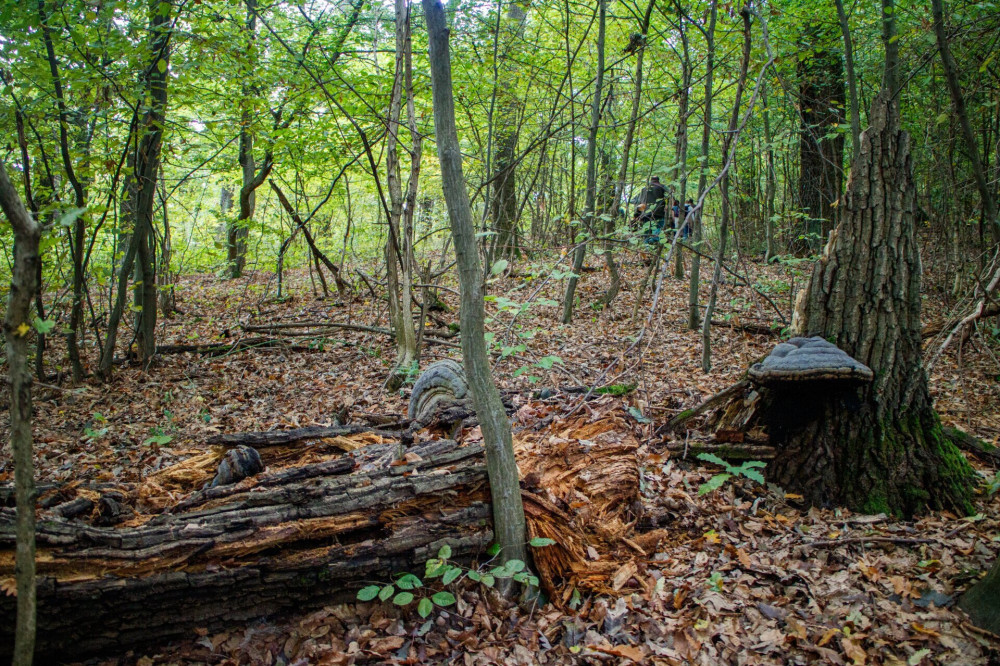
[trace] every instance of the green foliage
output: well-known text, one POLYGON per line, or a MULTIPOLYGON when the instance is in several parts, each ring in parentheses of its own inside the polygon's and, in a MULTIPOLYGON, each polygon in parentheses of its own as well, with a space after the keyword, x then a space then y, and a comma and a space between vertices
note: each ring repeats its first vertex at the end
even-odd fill
MULTIPOLYGON (((487 563, 478 569, 470 569, 451 562, 452 548, 446 544, 439 549, 437 557, 426 561, 424 569, 424 579, 431 581, 438 580, 442 587, 459 582, 463 577, 487 587, 494 587, 498 579, 509 579, 529 587, 538 587, 539 579, 528 571, 523 560, 512 559, 499 566, 491 566, 487 563)), ((407 606, 417 600, 417 613, 425 619, 432 613, 435 606, 444 608, 456 604, 456 596, 444 589, 432 591, 425 587, 423 581, 412 573, 403 573, 396 576, 394 583, 368 585, 360 589, 356 596, 359 601, 389 601, 398 606, 407 606)), ((537 536, 529 542, 530 546, 538 548, 554 545, 554 540, 537 536)), ((500 551, 499 544, 492 544, 487 551, 491 557, 496 557, 500 551)))
POLYGON ((627 383, 623 384, 613 384, 595 389, 595 393, 616 396, 618 397, 630 394, 637 389, 637 384, 631 383, 627 383))
POLYGON ((722 467, 727 471, 715 475, 699 487, 699 495, 703 495, 720 488, 731 478, 744 477, 763 485, 765 480, 762 474, 756 470, 766 468, 766 463, 759 461, 747 461, 739 466, 733 466, 712 453, 700 453, 696 458, 722 467))

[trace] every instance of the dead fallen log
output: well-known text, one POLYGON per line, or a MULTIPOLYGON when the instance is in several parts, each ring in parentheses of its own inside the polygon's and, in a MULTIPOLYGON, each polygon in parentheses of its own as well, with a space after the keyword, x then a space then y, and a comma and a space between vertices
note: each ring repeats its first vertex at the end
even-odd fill
POLYGON ((396 424, 387 424, 388 428, 374 429, 366 426, 356 425, 332 426, 310 426, 294 429, 257 432, 247 432, 217 435, 209 438, 206 443, 210 445, 217 445, 232 447, 243 445, 257 448, 283 445, 311 439, 325 439, 368 432, 381 436, 392 438, 400 437, 409 425, 409 421, 396 424), (398 429, 392 426, 399 425, 398 429))
MULTIPOLYGON (((314 446, 274 445, 260 449, 266 471, 230 486, 206 487, 227 448, 218 446, 153 475, 121 496, 131 513, 128 520, 115 527, 100 527, 81 501, 72 507, 77 519, 66 519, 59 511, 43 510, 38 526, 38 663, 125 650, 190 635, 195 628, 211 631, 249 619, 353 598, 358 588, 371 582, 385 582, 401 572, 422 572, 424 563, 448 543, 456 560, 473 563, 492 541, 491 510, 482 445, 444 440, 422 442, 408 448, 367 431, 320 439, 314 446), (353 450, 340 439, 353 439, 368 445, 353 450)), ((521 433, 515 438, 530 536, 553 538, 557 544, 534 552, 535 565, 544 589, 556 603, 567 603, 574 590, 609 593, 613 576, 636 555, 626 542, 639 500, 638 443, 630 433, 620 401, 608 398, 592 405, 592 412, 539 432, 521 433)), ((0 511, 0 585, 8 587, 14 575, 14 510, 3 507, 0 511)), ((17 599, 0 595, 0 660, 10 657, 17 599)), ((639 586, 625 578, 615 588, 639 586)))
MULTIPOLYGON (((396 463, 397 443, 376 445, 357 451, 349 465, 320 462, 321 469, 306 467, 246 481, 235 486, 198 492, 173 510, 128 527, 104 528, 54 517, 38 523, 38 655, 53 658, 122 650, 183 635, 195 627, 214 627, 299 606, 349 598, 364 581, 389 579, 394 572, 416 571, 447 542, 457 559, 469 559, 488 545, 492 537, 482 447, 438 441, 411 448, 410 462, 396 463)), ((13 577, 14 529, 13 510, 0 509, 0 579, 13 577)), ((0 657, 9 659, 15 616, 14 597, 0 596, 0 657)))

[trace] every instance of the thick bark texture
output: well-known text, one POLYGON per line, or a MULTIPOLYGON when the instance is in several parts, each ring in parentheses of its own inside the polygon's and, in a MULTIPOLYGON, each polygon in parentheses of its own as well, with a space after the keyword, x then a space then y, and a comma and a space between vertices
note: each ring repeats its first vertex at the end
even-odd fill
POLYGON ((484 337, 484 284, 469 201, 462 170, 462 156, 455 123, 449 47, 449 33, 442 5, 434 0, 423 0, 429 40, 435 126, 442 181, 456 253, 461 291, 460 317, 463 358, 475 407, 483 432, 493 508, 493 514, 502 560, 527 558, 525 517, 518 484, 518 471, 512 445, 511 425, 494 382, 484 337))
POLYGON ((4 165, 0 161, 0 205, 15 234, 13 276, 3 328, 4 332, 10 385, 10 441, 15 465, 16 509, 13 534, 16 551, 13 559, 18 595, 11 605, 12 612, 16 606, 16 618, 6 617, 4 623, 5 628, 15 630, 14 641, 4 641, 13 651, 15 666, 31 665, 36 633, 35 543, 35 490, 32 452, 33 444, 31 425, 32 402, 31 397, 32 376, 27 360, 28 336, 32 329, 29 323, 32 302, 38 289, 40 227, 28 213, 8 178, 4 165))
POLYGON ((842 218, 800 299, 793 328, 800 334, 822 336, 875 371, 873 384, 823 398, 823 389, 813 396, 802 390, 770 397, 785 417, 771 418, 771 437, 779 446, 779 457, 768 467, 771 480, 805 495, 811 503, 845 505, 861 511, 911 515, 929 509, 947 509, 965 514, 970 508, 969 468, 958 451, 944 435, 931 404, 921 353, 920 295, 920 263, 914 225, 915 189, 912 178, 909 136, 900 129, 898 101, 884 92, 876 97, 870 115, 871 127, 864 133, 842 209, 842 218))
POLYGON ((996 634, 1000 633, 1000 560, 998 560, 984 579, 973 585, 962 597, 959 602, 959 606, 969 614, 975 624, 980 627, 996 634))
MULTIPOLYGON (((844 114, 845 98, 843 64, 840 54, 811 44, 817 49, 813 56, 802 61, 799 66, 801 119, 799 205, 805 217, 803 228, 805 242, 797 243, 798 249, 818 248, 833 226, 836 212, 835 204, 840 196, 843 180, 844 136, 835 130, 845 122, 844 114)), ((808 31, 810 40, 819 41, 827 38, 822 30, 813 26, 808 31)))

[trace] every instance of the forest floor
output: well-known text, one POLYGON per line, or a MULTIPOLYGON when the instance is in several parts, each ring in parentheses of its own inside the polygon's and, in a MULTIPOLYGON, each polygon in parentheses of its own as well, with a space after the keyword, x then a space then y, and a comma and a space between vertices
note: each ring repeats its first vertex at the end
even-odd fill
MULTIPOLYGON (((634 533, 637 553, 615 595, 581 597, 559 608, 550 604, 526 610, 499 602, 487 589, 466 584, 456 591, 458 604, 424 622, 416 613, 377 603, 341 604, 212 633, 196 630, 187 640, 98 663, 157 664, 286 664, 455 663, 461 664, 684 663, 987 664, 1000 660, 1000 640, 976 629, 952 605, 963 589, 997 557, 1000 546, 1000 493, 978 495, 979 515, 967 519, 940 512, 911 521, 857 515, 841 509, 807 509, 779 490, 740 480, 702 497, 697 488, 718 470, 667 449, 679 436, 662 427, 670 418, 730 384, 775 344, 777 336, 738 329, 741 324, 782 327, 774 308, 757 291, 729 282, 722 286, 716 318, 733 326, 712 328, 713 371, 701 371, 701 332, 686 329, 687 282, 665 277, 658 307, 638 345, 633 343, 650 309, 648 291, 635 324, 630 317, 645 267, 634 259, 626 268, 622 294, 609 310, 592 309, 606 285, 603 262, 593 256, 588 263, 601 269, 583 275, 573 325, 558 325, 563 281, 532 275, 526 265, 490 285, 491 330, 510 354, 494 363, 498 383, 516 396, 515 430, 542 416, 557 421, 571 411, 597 419, 611 401, 627 409, 639 447, 644 512, 657 517, 657 530, 634 533), (535 397, 538 388, 636 384, 631 394, 585 401, 580 393, 557 391, 547 400, 535 397), (512 319, 512 312, 537 289, 536 304, 512 319)), ((382 387, 394 355, 393 341, 382 333, 327 329, 320 338, 289 339, 293 346, 253 348, 218 356, 183 353, 163 355, 148 368, 121 366, 108 384, 36 384, 35 423, 37 478, 42 484, 87 481, 134 482, 203 450, 205 439, 214 434, 333 424, 336 414, 350 422, 363 414, 405 414, 409 387, 388 396, 382 387)), ((309 321, 385 326, 385 305, 358 283, 354 301, 315 298, 306 271, 286 274, 287 300, 274 299, 274 275, 265 272, 237 282, 206 275, 182 277, 176 287, 179 313, 160 322, 159 344, 230 343, 267 334, 245 332, 240 326, 309 321)), ((942 420, 995 444, 1000 440, 1000 342, 987 327, 957 354, 947 355, 934 371, 930 382, 942 420)), ((788 317, 791 296, 808 278, 798 267, 750 264, 738 269, 788 317)), ((456 294, 439 292, 449 310, 435 313, 439 326, 458 321, 456 294)), ((421 364, 460 353, 453 345, 427 345, 421 364)), ((948 308, 929 288, 924 311, 940 315, 948 308)), ((8 450, 0 453, 0 483, 13 479, 8 450)), ((984 479, 994 479, 998 471, 971 460, 984 479)))

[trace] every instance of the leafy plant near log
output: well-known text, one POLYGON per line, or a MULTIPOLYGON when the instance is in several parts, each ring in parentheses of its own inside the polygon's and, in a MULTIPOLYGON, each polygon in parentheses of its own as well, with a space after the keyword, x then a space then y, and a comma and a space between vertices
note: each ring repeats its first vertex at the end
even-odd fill
POLYGON ((766 463, 755 460, 746 461, 741 466, 733 466, 712 453, 700 453, 696 457, 703 461, 722 466, 726 471, 715 475, 705 483, 699 486, 699 495, 704 495, 720 488, 731 478, 737 478, 741 476, 752 480, 760 484, 765 484, 764 476, 757 470, 766 467, 766 463))
MULTIPOLYGON (((539 587, 539 578, 528 571, 524 560, 511 559, 498 566, 487 567, 488 563, 476 569, 467 568, 449 560, 452 555, 451 547, 446 544, 439 549, 437 558, 432 558, 425 563, 424 579, 440 579, 440 585, 445 586, 467 579, 489 588, 495 587, 497 580, 510 579, 527 587, 539 587)), ((364 602, 378 600, 384 602, 391 601, 395 606, 405 607, 417 601, 417 613, 423 618, 428 618, 436 605, 443 608, 453 605, 457 598, 447 590, 432 591, 424 587, 424 582, 413 573, 401 573, 392 583, 367 585, 357 592, 357 599, 364 602)), ((554 545, 555 541, 549 538, 537 537, 528 542, 533 548, 554 545)), ((493 544, 486 552, 493 558, 500 554, 499 544, 493 544)))

